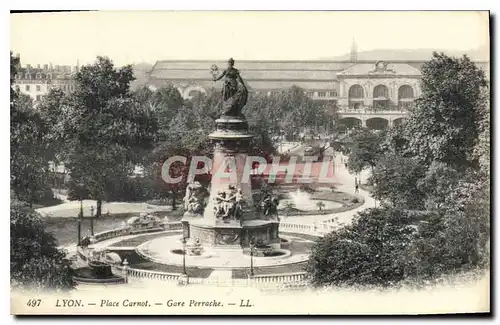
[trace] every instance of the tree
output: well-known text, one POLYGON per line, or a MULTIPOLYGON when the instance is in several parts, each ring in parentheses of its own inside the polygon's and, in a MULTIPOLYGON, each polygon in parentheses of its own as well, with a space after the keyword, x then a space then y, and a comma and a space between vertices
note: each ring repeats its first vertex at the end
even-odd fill
POLYGON ((477 167, 478 162, 473 155, 473 150, 480 131, 478 122, 482 119, 481 107, 484 100, 482 96, 486 83, 484 72, 479 68, 466 56, 459 58, 448 57, 444 54, 434 53, 432 59, 422 66, 421 95, 417 101, 416 105, 405 126, 409 141, 408 150, 429 167, 433 160, 448 164, 457 170, 463 170, 468 167, 477 167))
POLYGON ((365 128, 361 128, 353 131, 348 140, 347 140, 350 144, 347 165, 348 170, 355 173, 359 173, 363 170, 368 167, 374 168, 378 160, 382 157, 383 153, 381 145, 385 137, 385 133, 377 133, 365 128))
POLYGON ((68 145, 68 167, 71 177, 71 187, 73 191, 78 191, 84 197, 89 197, 97 200, 96 217, 101 215, 102 201, 106 199, 118 184, 123 184, 131 174, 136 164, 142 162, 142 152, 151 148, 156 139, 158 127, 158 120, 154 112, 149 105, 145 105, 134 100, 129 91, 129 84, 134 79, 131 66, 125 66, 117 70, 108 58, 98 57, 93 65, 83 66, 76 76, 76 90, 72 95, 62 117, 62 123, 64 131, 60 141, 65 141, 68 145))
POLYGON ((490 217, 490 201, 489 186, 485 183, 479 183, 474 180, 460 180, 448 196, 444 199, 444 203, 438 209, 433 211, 433 216, 420 223, 418 236, 409 248, 410 262, 409 274, 417 278, 430 279, 443 274, 472 269, 476 267, 488 267, 490 255, 489 249, 490 217))
POLYGON ((325 206, 324 202, 320 201, 316 203, 317 208, 318 206, 319 211, 322 211, 322 208, 325 206))
POLYGON ((318 240, 312 248, 309 260, 306 269, 314 286, 336 285, 377 285, 388 286, 406 279, 407 259, 407 247, 412 241, 416 230, 410 226, 410 218, 404 210, 394 209, 390 207, 363 210, 355 218, 352 224, 331 233, 318 240))
POLYGON ((30 208, 24 203, 19 201, 13 196, 11 197, 10 228, 10 262, 11 284, 14 287, 42 289, 61 290, 69 289, 73 287, 72 274, 70 263, 66 258, 66 252, 58 249, 56 241, 52 235, 46 231, 44 223, 40 215, 30 208))
POLYGON ((453 168, 443 163, 437 162, 433 162, 429 167, 422 178, 417 181, 417 187, 421 193, 425 193, 425 210, 437 210, 443 207, 444 203, 450 196, 456 188, 460 174, 453 168))
POLYGON ((374 198, 383 202, 387 202, 396 207, 414 210, 423 210, 426 194, 417 185, 418 181, 424 178, 425 174, 425 167, 413 158, 409 158, 392 155, 388 155, 381 158, 375 166, 369 181, 373 186, 371 189, 371 193, 374 198))
POLYGON ((175 117, 184 106, 184 101, 178 89, 171 85, 168 85, 159 89, 152 93, 150 101, 155 108, 156 114, 158 116, 159 124, 159 128, 164 131, 175 117))
POLYGON ((353 131, 348 147, 350 171, 358 171, 367 166, 374 166, 370 180, 373 185, 371 192, 373 197, 381 201, 382 208, 363 211, 350 225, 323 238, 313 249, 308 267, 313 283, 317 285, 331 284, 338 285, 362 284, 387 285, 407 279, 411 281, 430 280, 442 275, 489 265, 490 198, 489 187, 489 106, 483 73, 466 57, 458 59, 448 57, 443 54, 434 54, 433 59, 424 65, 422 83, 422 94, 405 125, 389 129, 380 140, 361 129, 353 131))
MULTIPOLYGON (((157 143, 149 158, 150 167, 149 174, 155 187, 159 193, 170 196, 174 210, 176 207, 176 200, 185 189, 187 185, 187 180, 190 163, 193 156, 211 156, 211 150, 208 139, 208 133, 212 131, 206 128, 207 124, 199 114, 195 107, 188 105, 178 112, 163 131, 165 138, 157 143), (164 163, 167 159, 176 156, 181 156, 186 158, 186 163, 176 162, 171 165, 169 170, 170 176, 174 178, 181 177, 181 181, 177 183, 166 183, 161 176, 161 170, 164 163)), ((198 175, 196 179, 200 181, 202 175, 198 175)))
POLYGON ((61 123, 61 116, 63 116, 63 109, 69 105, 68 97, 61 89, 55 88, 57 89, 51 89, 48 94, 44 96, 37 108, 47 128, 47 135, 46 137, 48 154, 52 160, 56 163, 65 161, 65 155, 67 151, 66 144, 64 141, 59 141, 63 136, 64 129, 61 123))
POLYGON ((42 202, 53 197, 48 180, 49 170, 49 163, 51 156, 47 139, 49 130, 39 111, 34 109, 32 101, 30 97, 19 93, 12 88, 13 78, 19 65, 19 58, 13 57, 11 52, 10 60, 11 62, 11 84, 10 89, 11 93, 10 114, 10 139, 11 155, 10 159, 11 175, 11 188, 18 197, 27 202, 31 206, 35 203, 42 202))

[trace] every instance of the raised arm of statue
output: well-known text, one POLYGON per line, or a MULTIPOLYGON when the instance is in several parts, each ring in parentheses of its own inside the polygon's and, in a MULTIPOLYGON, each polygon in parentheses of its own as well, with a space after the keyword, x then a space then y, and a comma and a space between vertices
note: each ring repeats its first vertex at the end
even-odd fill
POLYGON ((224 70, 221 75, 218 76, 213 79, 215 81, 217 81, 223 78, 226 74, 226 70, 224 70))

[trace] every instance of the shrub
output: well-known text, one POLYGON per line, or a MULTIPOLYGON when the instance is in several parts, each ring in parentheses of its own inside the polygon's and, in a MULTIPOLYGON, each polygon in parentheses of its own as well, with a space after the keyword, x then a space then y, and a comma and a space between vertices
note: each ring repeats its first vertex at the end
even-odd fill
POLYGON ((415 235, 415 229, 410 225, 408 216, 404 211, 387 207, 364 210, 358 214, 352 224, 344 228, 329 234, 319 240, 313 247, 307 266, 307 270, 314 286, 331 285, 380 285, 385 286, 399 282, 405 278, 408 260, 407 253, 407 248, 411 243, 415 235))
POLYGON ((45 230, 45 225, 40 215, 30 208, 23 202, 13 199, 11 202, 10 225, 10 263, 11 283, 13 287, 29 288, 33 289, 69 289, 73 287, 72 278, 72 271, 70 267, 70 261, 66 259, 66 253, 57 248, 57 243, 53 236, 45 230))

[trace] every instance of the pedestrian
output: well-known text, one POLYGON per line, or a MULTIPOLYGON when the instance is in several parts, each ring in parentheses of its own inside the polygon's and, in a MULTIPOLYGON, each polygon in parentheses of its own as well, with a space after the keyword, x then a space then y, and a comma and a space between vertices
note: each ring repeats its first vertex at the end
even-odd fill
POLYGON ((356 183, 355 188, 355 194, 358 194, 359 192, 359 185, 360 184, 356 183))

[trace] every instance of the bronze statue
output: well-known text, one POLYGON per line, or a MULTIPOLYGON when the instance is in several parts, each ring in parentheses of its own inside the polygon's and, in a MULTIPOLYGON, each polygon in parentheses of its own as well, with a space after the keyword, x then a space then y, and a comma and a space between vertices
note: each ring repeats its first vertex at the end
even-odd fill
POLYGON ((217 219, 221 219, 225 222, 229 222, 231 220, 240 220, 242 216, 245 202, 241 189, 237 189, 231 185, 226 190, 222 190, 217 193, 217 196, 214 197, 215 202, 214 205, 214 213, 217 219))
POLYGON ((204 187, 197 181, 189 184, 186 188, 186 193, 184 199, 184 208, 186 212, 193 214, 202 214, 204 207, 204 187))
POLYGON ((278 211, 279 199, 273 192, 271 188, 267 186, 263 186, 261 190, 260 210, 264 216, 273 216, 277 217, 278 211))
POLYGON ((222 90, 222 99, 223 115, 230 116, 241 117, 242 115, 241 111, 247 101, 248 95, 248 90, 238 71, 234 66, 234 61, 232 58, 228 60, 228 67, 219 75, 219 68, 215 65, 211 66, 211 71, 214 81, 218 81, 224 77, 224 84, 222 90))

